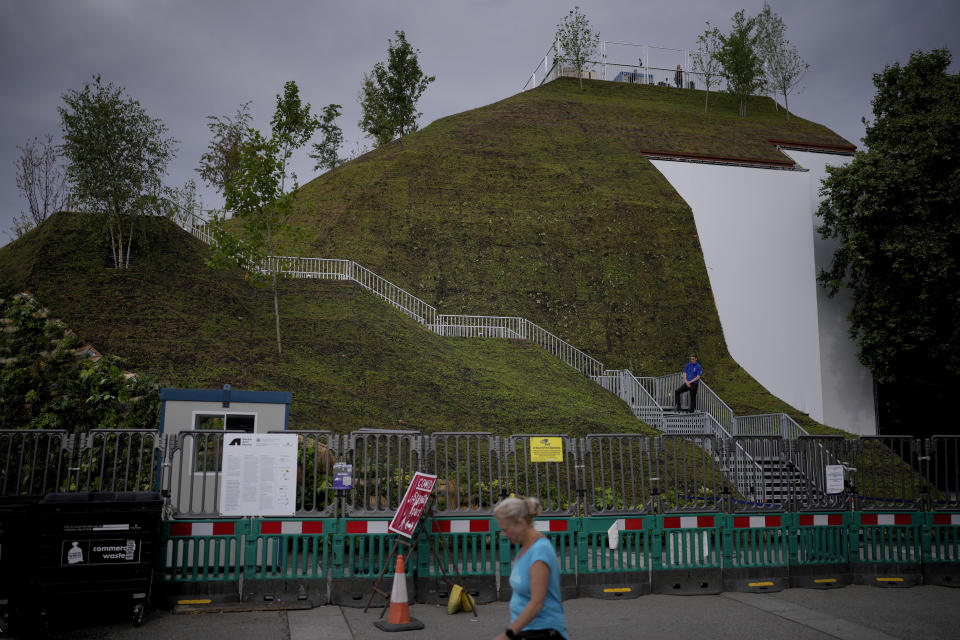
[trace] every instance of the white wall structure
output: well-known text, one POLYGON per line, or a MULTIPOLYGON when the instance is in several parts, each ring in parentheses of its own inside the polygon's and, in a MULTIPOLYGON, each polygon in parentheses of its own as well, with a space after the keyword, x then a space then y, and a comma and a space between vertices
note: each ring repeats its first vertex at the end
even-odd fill
MULTIPOLYGON (((819 186, 828 166, 849 163, 849 156, 803 151, 786 151, 805 171, 784 170, 661 160, 651 161, 692 209, 722 327, 730 353, 739 364, 772 393, 817 421, 861 435, 876 434, 872 376, 856 359, 857 348, 848 335, 849 296, 830 299, 816 280, 817 272, 829 264, 835 244, 822 240, 816 230, 819 186)), ((709 363, 705 363, 706 379, 709 383, 709 363)))

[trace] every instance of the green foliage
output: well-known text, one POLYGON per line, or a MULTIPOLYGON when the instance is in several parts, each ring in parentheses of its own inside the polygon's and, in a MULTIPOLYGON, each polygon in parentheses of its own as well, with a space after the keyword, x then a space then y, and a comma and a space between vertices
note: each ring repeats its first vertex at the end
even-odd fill
POLYGON ((49 318, 47 312, 29 295, 10 295, 10 287, 4 287, 5 291, 0 303, 0 425, 4 428, 63 429, 72 432, 81 432, 96 428, 156 428, 159 397, 156 386, 147 378, 125 374, 122 361, 112 355, 95 360, 86 358, 84 345, 62 322, 49 318))
POLYGON ((589 20, 580 10, 579 6, 575 6, 557 27, 555 39, 559 46, 558 59, 562 62, 568 62, 576 69, 581 91, 583 88, 582 77, 584 68, 596 54, 599 44, 599 35, 591 30, 589 20))
POLYGON ((207 116, 207 125, 212 135, 212 139, 208 146, 208 150, 201 156, 200 165, 196 170, 205 183, 216 188, 218 192, 225 195, 227 185, 231 182, 238 167, 240 149, 252 118, 249 101, 240 105, 234 116, 207 116))
POLYGON ((845 287, 852 293, 851 333, 860 347, 860 358, 880 383, 912 381, 919 387, 948 388, 956 383, 960 369, 960 218, 956 215, 960 204, 960 76, 946 72, 952 56, 943 49, 913 53, 905 66, 895 63, 873 77, 877 92, 873 100, 874 121, 868 124, 864 141, 868 148, 844 168, 831 168, 820 192, 825 198, 818 212, 823 220, 821 235, 840 240, 830 268, 820 274, 820 282, 834 293, 845 287))
POLYGON ((280 189, 281 193, 285 191, 286 164, 295 149, 299 148, 306 144, 320 125, 320 121, 311 111, 310 103, 303 104, 300 98, 298 85, 293 81, 286 81, 283 93, 276 96, 276 110, 271 121, 272 133, 272 142, 276 146, 281 164, 281 172, 280 189))
POLYGON ((323 169, 331 170, 346 160, 339 157, 339 149, 343 142, 343 134, 341 128, 334 122, 341 114, 341 105, 335 104, 329 104, 324 108, 318 127, 322 137, 320 142, 312 145, 314 150, 309 156, 317 161, 314 167, 315 172, 323 169))
POLYGON ((62 153, 68 162, 67 179, 79 206, 107 213, 113 260, 115 268, 128 268, 136 216, 150 213, 158 209, 163 191, 162 177, 166 174, 167 163, 174 157, 176 140, 165 136, 167 127, 159 120, 150 117, 140 103, 125 95, 125 90, 112 84, 103 85, 100 76, 94 76, 92 83, 87 83, 82 90, 71 90, 61 96, 64 106, 59 107, 63 137, 62 153))
POLYGON ((757 17, 757 49, 764 66, 765 74, 764 82, 770 90, 783 96, 786 119, 790 119, 788 96, 797 88, 809 66, 800 56, 797 47, 785 39, 786 27, 779 15, 773 12, 769 4, 765 3, 761 12, 757 17))
POLYGON ((704 103, 704 112, 708 112, 710 88, 715 84, 720 72, 721 67, 717 56, 720 48, 720 36, 719 31, 716 27, 712 27, 708 21, 704 32, 697 37, 698 49, 692 53, 692 70, 700 75, 706 87, 704 103))
POLYGON ((722 66, 721 73, 727 84, 728 91, 738 99, 740 117, 745 117, 747 98, 763 86, 763 62, 757 50, 760 37, 756 30, 757 18, 746 18, 743 9, 735 13, 732 22, 732 31, 728 34, 719 33, 720 48, 715 56, 722 66))
POLYGON ((425 76, 420 67, 418 57, 420 51, 415 49, 407 42, 404 31, 395 31, 396 41, 388 40, 388 59, 386 67, 382 62, 376 63, 372 71, 364 76, 359 98, 363 115, 358 126, 380 147, 417 129, 417 120, 421 113, 416 110, 416 105, 426 88, 435 80, 435 76, 425 76))

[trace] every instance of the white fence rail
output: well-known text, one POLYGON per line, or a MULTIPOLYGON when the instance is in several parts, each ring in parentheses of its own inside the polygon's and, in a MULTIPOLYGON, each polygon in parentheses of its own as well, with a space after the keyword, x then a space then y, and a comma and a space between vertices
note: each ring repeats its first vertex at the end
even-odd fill
POLYGON ((789 415, 782 413, 768 414, 744 416, 737 416, 734 435, 754 436, 781 437, 788 440, 794 440, 799 437, 809 435, 809 433, 793 420, 789 415))

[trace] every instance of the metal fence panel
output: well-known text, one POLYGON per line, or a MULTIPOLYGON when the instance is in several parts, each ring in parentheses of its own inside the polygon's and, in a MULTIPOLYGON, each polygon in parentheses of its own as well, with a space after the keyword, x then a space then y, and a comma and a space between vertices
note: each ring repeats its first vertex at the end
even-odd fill
POLYGON ((78 491, 146 491, 157 490, 160 447, 159 433, 154 430, 94 430, 81 436, 77 455, 75 480, 78 491))
POLYGON ((935 436, 927 442, 927 479, 933 493, 931 505, 934 510, 941 510, 960 511, 960 436, 935 436))
POLYGON ((916 510, 921 508, 923 495, 929 488, 917 472, 919 468, 919 443, 911 437, 863 437, 851 443, 853 450, 850 465, 856 469, 854 473, 858 510, 878 510, 893 509, 916 510))
POLYGON ((718 450, 718 444, 713 436, 686 437, 665 435, 658 439, 654 449, 657 473, 657 494, 662 512, 718 511, 722 509, 724 497, 730 493, 729 482, 721 476, 721 471, 713 457, 718 450))
POLYGON ((423 437, 419 432, 386 430, 359 430, 348 435, 348 447, 345 453, 347 462, 352 464, 354 485, 344 498, 345 515, 392 515, 399 505, 415 471, 423 470, 423 437))
POLYGON ((589 516, 609 514, 652 513, 653 507, 652 478, 657 476, 653 458, 654 440, 637 434, 611 435, 590 434, 581 443, 581 453, 584 467, 583 480, 585 514, 589 516))
POLYGON ((806 482, 797 489, 794 508, 801 511, 841 510, 850 508, 851 495, 846 482, 842 493, 827 494, 826 471, 828 466, 845 466, 851 455, 850 441, 842 436, 801 436, 794 440, 790 441, 786 449, 790 461, 805 477, 806 482))
POLYGON ((434 512, 438 515, 490 514, 504 489, 504 473, 500 452, 500 439, 489 433, 433 433, 426 441, 424 466, 439 477, 435 491, 436 501, 434 512))
POLYGON ((0 430, 0 496, 41 496, 51 493, 70 490, 67 480, 73 441, 66 431, 56 430, 42 431, 0 430))
POLYGON ((577 471, 577 463, 578 459, 575 439, 555 434, 533 434, 521 436, 512 436, 508 438, 503 454, 508 492, 523 496, 531 496, 539 499, 544 514, 559 515, 573 515, 577 513, 579 502, 576 490, 580 483, 577 471), (532 462, 533 439, 561 438, 563 450, 563 462, 532 462))
POLYGON ((187 518, 218 517, 224 440, 226 435, 244 433, 210 430, 182 431, 168 437, 164 467, 168 480, 162 485, 170 491, 171 510, 174 517, 187 518))

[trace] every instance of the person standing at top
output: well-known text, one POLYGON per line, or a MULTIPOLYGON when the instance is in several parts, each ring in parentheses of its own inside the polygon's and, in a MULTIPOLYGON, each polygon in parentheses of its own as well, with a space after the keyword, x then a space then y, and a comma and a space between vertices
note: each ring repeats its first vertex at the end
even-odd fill
POLYGON ((682 370, 683 384, 675 390, 675 403, 677 412, 681 411, 681 394, 688 393, 690 399, 688 412, 694 412, 696 409, 696 400, 699 383, 703 374, 703 370, 695 353, 689 354, 689 361, 682 370))
POLYGON ((502 532, 512 543, 519 544, 520 548, 514 560, 509 580, 512 591, 510 602, 510 625, 493 640, 537 639, 544 638, 564 640, 568 637, 561 599, 559 565, 555 551, 549 540, 533 526, 534 517, 542 510, 538 500, 531 497, 523 498, 509 497, 503 499, 494 507, 493 514, 502 532))
POLYGON ((681 65, 678 64, 676 68, 674 80, 675 84, 677 88, 682 88, 683 84, 683 71, 681 65))

